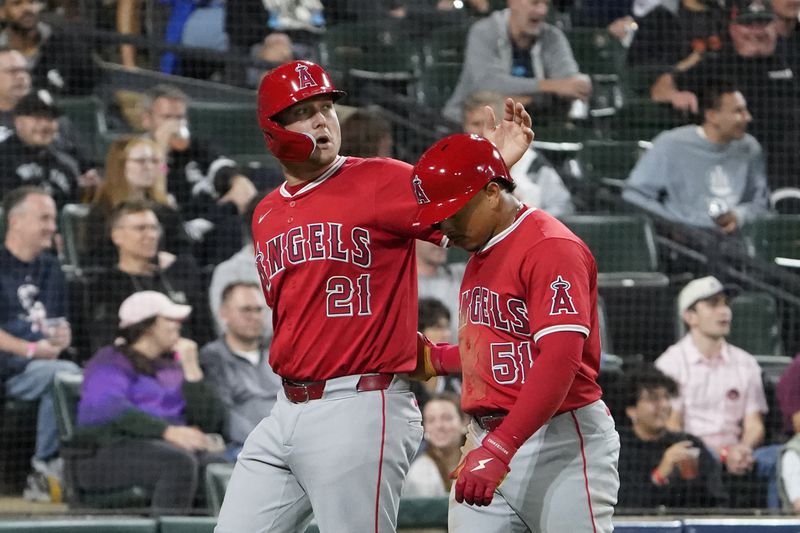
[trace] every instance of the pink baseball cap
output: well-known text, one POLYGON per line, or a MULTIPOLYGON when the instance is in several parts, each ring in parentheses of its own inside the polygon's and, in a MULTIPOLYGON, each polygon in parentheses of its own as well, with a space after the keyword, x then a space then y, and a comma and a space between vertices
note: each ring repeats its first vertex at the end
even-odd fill
POLYGON ((121 304, 118 312, 120 328, 125 328, 153 317, 159 316, 174 320, 183 320, 192 312, 192 307, 188 305, 182 305, 172 302, 165 294, 155 291, 140 291, 129 296, 121 304))

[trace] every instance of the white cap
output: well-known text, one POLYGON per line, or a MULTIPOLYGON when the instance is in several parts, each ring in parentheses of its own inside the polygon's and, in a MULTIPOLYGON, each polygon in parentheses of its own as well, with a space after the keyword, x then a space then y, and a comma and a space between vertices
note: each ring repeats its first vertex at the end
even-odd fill
POLYGON ((121 304, 118 312, 120 328, 125 328, 153 317, 159 316, 175 320, 184 320, 192 311, 191 306, 176 304, 169 299, 165 294, 155 291, 140 291, 129 296, 121 304))
POLYGON ((703 300, 724 292, 728 292, 729 288, 725 286, 716 278, 712 276, 705 277, 696 279, 688 283, 680 292, 678 298, 678 302, 679 312, 682 313, 698 301, 703 300))

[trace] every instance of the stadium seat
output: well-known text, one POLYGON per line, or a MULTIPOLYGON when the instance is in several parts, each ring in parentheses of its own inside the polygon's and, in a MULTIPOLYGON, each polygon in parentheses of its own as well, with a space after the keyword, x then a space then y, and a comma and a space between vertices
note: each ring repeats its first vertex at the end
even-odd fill
POLYGON ((440 111, 451 95, 457 84, 461 72, 462 66, 460 63, 437 63, 424 68, 416 85, 416 98, 419 103, 435 110, 440 111))
POLYGON ((240 153, 258 153, 264 151, 264 138, 258 124, 255 103, 200 102, 195 100, 189 108, 188 114, 191 133, 202 139, 213 142, 215 146, 225 154, 240 153))
POLYGON ((754 355, 775 356, 785 356, 782 340, 780 321, 780 317, 775 299, 769 294, 761 292, 743 292, 731 300, 730 304, 733 315, 731 330, 728 341, 754 355))
POLYGON ((621 188, 641 155, 651 146, 649 142, 643 141, 605 141, 591 140, 583 143, 583 148, 577 155, 577 159, 581 173, 580 177, 590 182, 596 186, 607 186, 617 189, 621 188))
POLYGON ((322 62, 329 70, 341 72, 345 75, 365 80, 386 81, 407 81, 416 77, 421 64, 421 48, 415 40, 410 37, 410 29, 405 27, 400 23, 390 24, 383 21, 372 21, 342 23, 329 27, 322 36, 321 51, 322 62))
POLYGON ((751 255, 773 263, 777 257, 800 260, 800 215, 776 215, 752 221, 742 227, 742 231, 748 244, 749 251, 751 255))
POLYGON ((205 488, 208 505, 214 516, 218 516, 223 500, 226 488, 232 474, 234 465, 222 463, 212 463, 207 466, 205 472, 205 488))
POLYGON ((159 519, 159 533, 213 533, 217 520, 213 517, 201 517, 179 516, 174 517, 168 516, 164 516, 159 519))
POLYGON ((78 459, 90 456, 94 451, 93 447, 80 444, 76 442, 75 434, 77 407, 80 397, 83 376, 78 374, 57 373, 54 379, 54 404, 61 445, 61 455, 64 460, 64 467, 66 500, 71 508, 94 508, 98 509, 121 508, 147 508, 150 504, 150 494, 143 487, 131 486, 91 491, 79 489, 75 483, 75 477, 78 459))
POLYGON ((675 111, 669 105, 655 103, 647 99, 629 99, 608 122, 605 137, 618 141, 633 140, 650 140, 662 132, 692 122, 692 118, 675 111))
POLYGON ((423 44, 423 55, 426 68, 433 65, 441 63, 463 63, 469 25, 464 25, 459 24, 444 27, 430 33, 423 44))
POLYGON ((36 420, 39 402, 6 398, 2 402, 2 412, 0 412, 0 494, 18 495, 22 493, 26 481, 26 477, 30 470, 30 459, 34 452, 36 432, 36 420))
POLYGON ((647 285, 664 286, 668 284, 668 278, 660 271, 654 231, 652 224, 647 217, 640 215, 596 215, 575 215, 563 218, 563 222, 587 244, 594 255, 597 262, 599 275, 599 284, 630 286, 643 284, 647 285))
POLYGON ((60 227, 62 235, 64 239, 64 258, 62 263, 65 268, 77 271, 80 267, 80 258, 86 249, 86 241, 87 237, 86 232, 85 222, 90 210, 90 206, 86 204, 67 204, 62 207, 60 214, 60 227))
POLYGON ((81 146, 90 150, 93 157, 98 161, 102 161, 105 154, 99 137, 108 130, 102 101, 95 96, 83 96, 81 97, 66 97, 58 99, 57 104, 71 123, 74 128, 81 146))
POLYGON ((566 34, 581 72, 588 74, 616 74, 622 76, 626 68, 626 50, 619 41, 605 29, 581 28, 570 29, 566 34))

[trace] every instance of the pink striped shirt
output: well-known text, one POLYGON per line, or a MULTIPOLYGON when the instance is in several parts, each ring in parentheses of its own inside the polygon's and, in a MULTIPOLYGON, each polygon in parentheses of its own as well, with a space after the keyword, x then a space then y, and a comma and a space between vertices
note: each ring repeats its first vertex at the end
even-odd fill
POLYGON ((741 424, 745 416, 755 412, 764 413, 768 410, 761 378, 761 370, 756 360, 749 354, 740 348, 724 343, 720 353, 708 359, 698 349, 688 333, 684 338, 667 349, 655 362, 656 367, 677 381, 680 387, 680 395, 673 401, 673 409, 683 414, 684 431, 700 437, 709 448, 713 449, 738 443, 742 432, 741 424))

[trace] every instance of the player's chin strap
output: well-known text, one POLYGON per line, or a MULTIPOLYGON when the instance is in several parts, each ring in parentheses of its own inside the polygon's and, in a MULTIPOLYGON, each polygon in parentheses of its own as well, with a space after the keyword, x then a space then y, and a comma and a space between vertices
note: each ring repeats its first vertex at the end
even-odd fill
POLYGON ((316 139, 310 134, 290 131, 271 119, 265 119, 263 125, 263 131, 266 143, 271 152, 281 161, 294 162, 303 162, 310 158, 316 147, 316 139))

